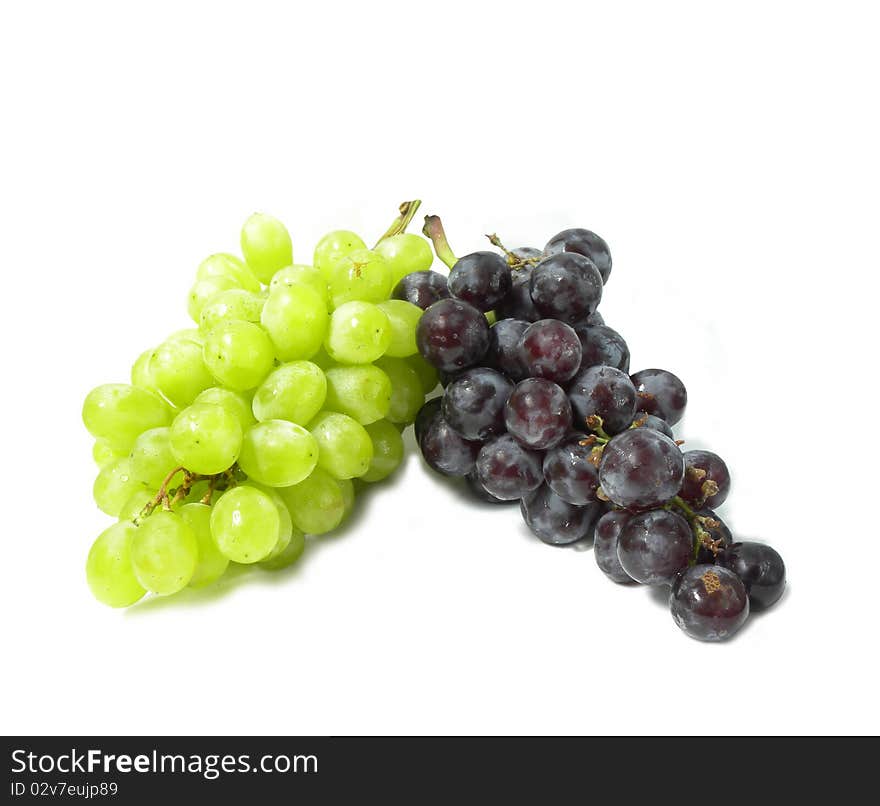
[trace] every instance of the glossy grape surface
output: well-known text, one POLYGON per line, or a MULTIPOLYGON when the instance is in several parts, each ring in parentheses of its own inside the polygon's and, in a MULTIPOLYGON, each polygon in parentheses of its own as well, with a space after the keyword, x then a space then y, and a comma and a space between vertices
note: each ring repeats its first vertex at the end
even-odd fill
POLYGON ((769 545, 751 541, 736 542, 720 555, 718 562, 735 573, 744 582, 753 610, 758 611, 770 607, 782 596, 785 587, 786 571, 782 557, 769 545))
POLYGON ((491 310, 508 294, 512 286, 511 270, 504 259, 496 253, 487 251, 479 251, 465 256, 459 259, 451 269, 448 280, 448 286, 451 296, 468 303, 484 312, 491 310))
POLYGON ((478 476, 476 470, 473 470, 464 477, 468 489, 474 498, 485 503, 496 504, 510 504, 515 502, 512 500, 503 500, 496 497, 489 493, 483 485, 478 476))
POLYGON ((628 576, 641 584, 669 584, 677 572, 686 568, 693 553, 693 539, 690 526, 683 517, 674 512, 660 509, 634 515, 622 528, 618 543, 618 558, 621 566, 628 576))
POLYGON ((441 474, 453 476, 464 476, 474 469, 475 461, 481 447, 479 442, 464 440, 446 421, 439 412, 424 425, 419 440, 419 444, 423 457, 430 467, 441 474))
POLYGON ((564 500, 571 504, 582 505, 595 502, 599 481, 598 470, 591 460, 593 446, 585 446, 580 444, 585 436, 581 434, 572 434, 557 445, 546 452, 543 461, 543 475, 546 482, 552 490, 564 500))
POLYGON ((593 549, 596 562, 602 572, 611 580, 620 584, 627 584, 635 582, 623 569, 618 556, 618 544, 621 532, 633 515, 625 510, 612 510, 603 514, 597 522, 595 530, 593 549))
POLYGON ((418 324, 416 338, 420 353, 428 361, 442 371, 451 372, 473 366, 479 363, 486 353, 489 343, 489 326, 483 312, 461 300, 447 299, 436 303, 426 310, 418 324))
POLYGON ((544 482, 541 454, 524 447, 507 433, 495 438, 483 445, 476 459, 476 471, 480 482, 487 492, 499 499, 506 500, 516 500, 537 489, 544 482))
POLYGON ((568 503, 558 496, 546 484, 521 499, 521 513, 527 525, 542 541, 551 545, 567 545, 588 537, 602 508, 599 504, 579 506, 568 503))
POLYGON ((634 417, 636 402, 636 391, 628 376, 625 372, 610 366, 592 366, 580 371, 569 387, 569 395, 576 424, 581 428, 585 427, 588 418, 595 415, 601 417, 604 430, 610 434, 616 434, 628 428, 634 417))
POLYGON ((572 327, 555 319, 543 319, 529 325, 524 332, 518 345, 519 358, 529 376, 547 379, 560 384, 570 380, 577 372, 581 364, 582 353, 580 339, 572 327))
POLYGON ((423 404, 416 416, 413 426, 415 439, 417 443, 421 440, 421 437, 427 427, 434 418, 441 415, 442 397, 435 397, 423 404))
POLYGON ((504 407, 513 388, 513 383, 498 371, 483 367, 478 367, 464 372, 446 387, 442 405, 442 413, 448 424, 466 440, 484 440, 493 435, 503 432, 505 428, 504 407))
POLYGON ((602 279, 596 267, 586 257, 571 253, 561 253, 547 258, 537 265, 532 272, 530 283, 531 298, 539 312, 546 318, 558 319, 571 324, 579 323, 595 311, 602 297, 602 279))
POLYGON ((529 378, 517 384, 510 396, 505 407, 505 423, 508 431, 527 447, 543 450, 552 447, 561 441, 570 430, 572 423, 572 411, 567 397, 561 387, 549 380, 536 378, 529 378))
POLYGON ((660 369, 645 369, 630 376, 638 394, 637 409, 658 416, 673 426, 682 419, 687 403, 687 392, 681 380, 671 372, 660 369))
POLYGON ((642 427, 657 431, 674 440, 674 433, 672 427, 664 420, 656 416, 642 412, 637 411, 630 426, 635 428, 642 427))
POLYGON ((669 599, 671 612, 675 623, 690 637, 700 640, 717 642, 730 638, 745 622, 749 613, 749 598, 742 580, 729 569, 715 565, 699 564, 685 570, 675 579, 669 599))
POLYGON ((510 318, 533 322, 543 318, 531 298, 531 278, 534 268, 534 264, 527 264, 518 269, 512 271, 512 285, 510 290, 507 294, 496 306, 495 310, 499 320, 510 318))
POLYGON ((642 427, 625 431, 612 438, 604 448, 599 468, 599 473, 602 489, 611 501, 623 507, 644 509, 662 504, 675 496, 680 488, 684 473, 684 462, 679 448, 672 440, 657 431, 642 427))
POLYGON ((628 374, 630 365, 630 351, 623 337, 612 328, 602 325, 579 324, 575 329, 581 342, 582 350, 582 368, 600 365, 612 366, 628 374))
POLYGON ((392 292, 392 297, 399 300, 404 300, 425 310, 437 301, 450 297, 447 281, 446 277, 438 272, 432 271, 417 271, 406 275, 397 283, 392 292))
POLYGON ((549 240, 545 247, 545 253, 549 255, 565 252, 571 252, 580 254, 591 260, 596 266, 601 276, 603 283, 607 282, 612 268, 612 261, 609 247, 601 237, 589 230, 577 228, 562 231, 549 240))
POLYGON ((722 505, 727 498, 730 490, 731 480, 729 471, 723 459, 713 452, 701 450, 693 450, 682 453, 685 465, 685 475, 679 495, 690 504, 700 507, 716 508, 722 505), (718 492, 708 497, 704 496, 702 488, 705 481, 713 481, 718 487, 718 492))
POLYGON ((528 372, 524 364, 519 350, 520 342, 524 332, 530 326, 528 321, 513 319, 502 319, 490 328, 490 337, 489 346, 483 362, 487 365, 501 372, 514 381, 518 381, 528 377, 528 372))

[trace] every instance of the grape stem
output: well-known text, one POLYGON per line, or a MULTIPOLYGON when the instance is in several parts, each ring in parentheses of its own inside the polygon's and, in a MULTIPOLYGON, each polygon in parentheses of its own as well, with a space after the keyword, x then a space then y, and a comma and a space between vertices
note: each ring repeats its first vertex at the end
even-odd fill
POLYGON ((435 252, 440 260, 451 269, 458 260, 450 248, 440 217, 435 215, 427 215, 424 220, 425 222, 422 231, 425 236, 430 239, 434 248, 435 252))
POLYGON ((494 246, 499 249, 504 253, 506 261, 512 270, 518 270, 527 265, 535 264, 541 261, 544 257, 521 258, 506 248, 496 233, 485 236, 490 242, 494 246))
POLYGON ((402 202, 399 207, 399 215, 377 242, 376 247, 385 240, 396 235, 403 234, 411 222, 421 204, 421 200, 415 200, 402 202))
POLYGON ((226 487, 234 486, 235 482, 234 475, 237 465, 219 474, 207 475, 194 473, 181 466, 176 467, 166 475, 155 495, 132 520, 135 526, 139 526, 142 521, 150 516, 160 504, 164 511, 171 511, 173 506, 184 500, 197 481, 208 480, 209 484, 206 494, 201 498, 201 503, 210 505, 213 494, 216 490, 219 483, 225 483, 226 487), (168 488, 172 480, 178 473, 183 473, 183 480, 177 488, 168 488))
POLYGON ((693 555, 689 565, 696 564, 701 546, 705 547, 715 555, 719 553, 722 541, 712 538, 706 527, 715 528, 721 524, 715 519, 700 515, 686 502, 680 496, 676 496, 670 500, 669 505, 677 507, 687 519, 695 536, 693 555))

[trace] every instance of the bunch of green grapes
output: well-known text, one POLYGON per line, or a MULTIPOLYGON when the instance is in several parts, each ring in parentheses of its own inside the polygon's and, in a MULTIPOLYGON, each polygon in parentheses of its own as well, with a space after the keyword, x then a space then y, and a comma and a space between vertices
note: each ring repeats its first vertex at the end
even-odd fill
POLYGON ((390 295, 403 276, 431 268, 433 256, 427 240, 404 232, 419 202, 403 204, 400 217, 373 250, 353 231, 333 231, 319 240, 311 265, 294 263, 290 234, 280 221, 263 213, 250 216, 241 230, 242 258, 224 253, 211 255, 200 264, 187 302, 194 327, 176 332, 134 361, 130 384, 105 384, 87 394, 82 419, 95 440, 93 456, 100 469, 92 490, 98 507, 117 520, 92 545, 86 564, 87 583, 98 600, 113 607, 127 607, 148 593, 167 595, 216 582, 233 562, 278 570, 298 560, 306 546, 306 535, 321 535, 339 527, 354 505, 355 482, 379 482, 393 473, 403 460, 402 430, 413 421, 426 396, 437 384, 437 373, 418 354, 415 335, 422 309, 390 295))

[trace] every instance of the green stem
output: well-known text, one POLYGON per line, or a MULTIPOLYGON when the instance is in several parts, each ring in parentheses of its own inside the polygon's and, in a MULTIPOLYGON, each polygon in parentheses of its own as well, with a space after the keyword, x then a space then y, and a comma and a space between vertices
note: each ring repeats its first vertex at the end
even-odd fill
POLYGON ((457 261, 456 257, 449 246, 443 226, 439 216, 433 215, 425 216, 425 223, 422 231, 425 236, 429 238, 439 259, 451 269, 457 261))
POLYGON ((421 204, 421 200, 417 200, 402 202, 399 207, 399 215, 377 242, 377 246, 383 241, 396 235, 404 233, 414 217, 421 204))

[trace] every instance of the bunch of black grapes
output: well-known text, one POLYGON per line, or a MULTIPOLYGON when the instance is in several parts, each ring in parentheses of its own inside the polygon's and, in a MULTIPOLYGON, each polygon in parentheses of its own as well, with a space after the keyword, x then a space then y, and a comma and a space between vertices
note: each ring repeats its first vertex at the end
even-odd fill
POLYGON ((426 464, 442 475, 464 477, 478 499, 495 503, 518 501, 526 524, 543 542, 560 547, 593 537, 594 555, 601 570, 614 582, 669 586, 672 617, 687 635, 708 641, 726 640, 742 626, 750 611, 768 607, 780 598, 786 581, 783 560, 770 546, 755 542, 736 542, 715 510, 728 498, 731 475, 719 455, 703 450, 682 451, 671 429, 683 417, 688 395, 679 377, 664 369, 646 369, 630 375, 630 352, 621 334, 606 325, 597 310, 613 264, 606 241, 586 229, 568 229, 554 236, 543 250, 521 248, 499 254, 484 250, 457 259, 447 277, 431 270, 409 274, 393 293, 425 309, 416 334, 420 354, 440 371, 445 394, 426 403, 415 422, 416 436, 426 464))

